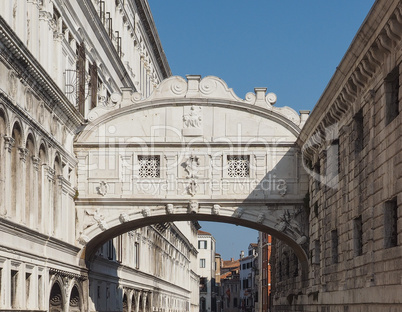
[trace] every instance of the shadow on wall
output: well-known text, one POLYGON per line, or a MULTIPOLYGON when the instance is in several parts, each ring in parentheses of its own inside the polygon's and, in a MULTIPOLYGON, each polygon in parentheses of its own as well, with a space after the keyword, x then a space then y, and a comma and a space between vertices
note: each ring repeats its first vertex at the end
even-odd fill
MULTIPOLYGON (((302 272, 302 281, 307 280, 308 274, 308 265, 306 257, 309 253, 309 238, 308 240, 309 226, 308 228, 310 207, 306 206, 305 197, 308 196, 308 177, 303 167, 301 159, 298 158, 297 147, 287 151, 274 166, 273 169, 266 173, 244 201, 245 206, 256 200, 260 200, 266 202, 266 208, 258 212, 260 218, 265 218, 269 215, 275 215, 277 224, 274 227, 272 232, 268 233, 278 240, 278 235, 284 235, 307 237, 304 241, 298 242, 282 241, 285 245, 281 247, 289 256, 293 260, 293 264, 297 267, 301 264, 301 270, 296 270, 302 272), (279 198, 283 200, 283 204, 272 203, 279 198), (304 251, 305 255, 300 255, 300 250, 304 251), (276 210, 281 210, 282 213, 276 214, 276 210), (275 231, 279 234, 275 235, 275 231), (301 247, 301 249, 294 247, 301 247)), ((281 253, 285 252, 282 249, 281 253)))
POLYGON ((88 266, 89 270, 89 311, 129 311, 123 309, 123 289, 119 285, 118 269, 120 265, 118 257, 114 243, 120 237, 116 237, 105 244, 97 251, 95 256, 88 266))

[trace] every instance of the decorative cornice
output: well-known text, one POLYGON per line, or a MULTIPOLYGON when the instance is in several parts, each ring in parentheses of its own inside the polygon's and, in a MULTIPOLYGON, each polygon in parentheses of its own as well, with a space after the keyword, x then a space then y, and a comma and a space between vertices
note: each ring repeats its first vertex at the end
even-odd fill
POLYGON ((0 15, 0 57, 10 66, 15 70, 22 80, 23 80, 52 108, 58 107, 59 114, 65 114, 66 116, 65 121, 71 128, 76 129, 84 123, 84 119, 77 111, 64 94, 49 75, 14 32, 9 26, 5 20, 0 15))
POLYGON ((274 107, 276 100, 276 95, 273 93, 266 94, 266 88, 255 88, 255 93, 249 92, 244 99, 239 98, 234 92, 222 79, 212 76, 208 76, 202 79, 197 75, 188 75, 187 80, 178 76, 173 76, 161 82, 157 89, 147 98, 142 98, 141 94, 137 92, 131 93, 128 91, 123 91, 123 96, 116 94, 112 95, 113 106, 105 107, 98 106, 89 112, 88 119, 94 123, 89 125, 89 128, 108 119, 143 109, 150 109, 153 107, 161 107, 169 105, 187 105, 191 102, 194 105, 200 106, 205 105, 211 106, 211 105, 228 107, 239 110, 244 110, 276 121, 284 125, 293 133, 297 136, 300 131, 300 127, 304 121, 308 112, 303 111, 303 117, 289 107, 274 107))
POLYGON ((147 35, 152 47, 152 50, 154 54, 162 74, 163 79, 169 78, 172 74, 165 54, 162 47, 152 16, 150 12, 149 6, 146 0, 134 0, 138 10, 138 15, 139 15, 147 35))
MULTIPOLYGON (((92 21, 91 25, 96 36, 100 43, 103 44, 103 48, 106 54, 114 69, 120 78, 123 84, 123 87, 129 87, 135 89, 134 84, 122 61, 119 56, 114 45, 106 31, 106 30, 100 19, 100 18, 91 0, 85 0, 81 1, 77 1, 83 13, 92 21)), ((85 40, 90 43, 92 38, 86 32, 84 38, 80 39, 85 40)), ((70 6, 69 1, 66 5, 70 6)))
POLYGON ((342 60, 330 82, 319 100, 302 130, 297 141, 298 146, 303 146, 303 153, 308 157, 319 150, 318 146, 326 141, 324 135, 326 128, 338 122, 342 122, 345 116, 351 109, 354 102, 367 91, 371 80, 376 77, 375 73, 380 70, 386 56, 393 51, 396 47, 400 45, 402 37, 402 5, 400 1, 378 0, 374 5, 342 60))

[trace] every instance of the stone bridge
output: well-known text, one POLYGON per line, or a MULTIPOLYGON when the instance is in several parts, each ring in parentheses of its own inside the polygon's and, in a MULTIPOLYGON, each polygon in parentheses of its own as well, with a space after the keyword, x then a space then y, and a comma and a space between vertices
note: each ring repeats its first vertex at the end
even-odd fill
POLYGON ((90 113, 88 125, 76 139, 75 150, 79 162, 78 191, 76 197, 77 221, 77 240, 82 247, 81 258, 89 260, 103 243, 116 236, 133 229, 151 224, 182 220, 203 220, 230 223, 245 226, 266 232, 284 241, 294 249, 306 273, 307 265, 305 249, 308 240, 304 221, 306 217, 303 200, 308 190, 308 179, 302 165, 300 152, 295 142, 308 114, 304 111, 300 115, 288 107, 275 108, 276 96, 272 93, 266 94, 266 88, 256 88, 254 93, 248 93, 243 101, 221 79, 211 76, 203 78, 193 75, 186 78, 172 77, 162 82, 149 98, 143 99, 140 94, 123 89, 122 95, 112 93, 108 106, 94 108, 90 113))

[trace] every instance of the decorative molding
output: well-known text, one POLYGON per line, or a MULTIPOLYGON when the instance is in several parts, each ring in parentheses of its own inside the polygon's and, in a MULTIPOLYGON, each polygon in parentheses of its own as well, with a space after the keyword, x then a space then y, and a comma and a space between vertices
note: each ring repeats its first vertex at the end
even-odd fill
POLYGON ((31 158, 33 165, 34 169, 37 171, 39 170, 40 160, 40 158, 33 156, 31 158))
POLYGON ((18 151, 20 155, 20 160, 25 163, 26 161, 26 159, 29 153, 29 150, 27 148, 23 147, 18 147, 18 151))
POLYGON ((10 153, 11 153, 13 146, 14 148, 15 143, 15 139, 11 137, 7 136, 4 136, 5 144, 5 149, 10 153))
MULTIPOLYGON (((296 111, 289 107, 273 107, 277 99, 275 94, 271 92, 266 95, 266 88, 256 88, 255 93, 247 93, 245 100, 239 98, 234 92, 222 79, 214 76, 208 76, 201 79, 200 75, 189 75, 186 80, 179 76, 173 76, 163 80, 148 98, 144 98, 140 93, 136 92, 132 93, 129 101, 123 99, 111 108, 99 107, 92 109, 88 116, 89 120, 92 121, 112 110, 131 105, 145 104, 160 100, 172 101, 176 99, 188 100, 188 102, 182 104, 187 106, 191 103, 196 103, 196 98, 201 102, 211 99, 221 102, 226 101, 232 105, 237 105, 241 107, 249 107, 255 109, 264 109, 280 115, 291 121, 295 127, 299 128, 301 124, 301 117, 296 111)), ((200 132, 202 119, 201 112, 201 106, 198 104, 199 110, 196 109, 197 105, 192 105, 190 113, 183 115, 184 126, 183 135, 188 136, 199 136, 203 134, 200 132)))

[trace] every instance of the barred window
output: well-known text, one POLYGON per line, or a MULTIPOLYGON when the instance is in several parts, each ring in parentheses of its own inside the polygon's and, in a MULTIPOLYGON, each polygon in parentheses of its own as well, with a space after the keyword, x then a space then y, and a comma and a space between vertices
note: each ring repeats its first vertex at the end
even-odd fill
POLYGON ((227 157, 228 169, 228 176, 231 177, 249 177, 250 173, 250 156, 248 155, 228 155, 227 157))
POLYGON ((139 176, 142 178, 156 178, 160 177, 160 156, 158 155, 148 156, 150 155, 139 155, 138 157, 139 169, 139 176))

